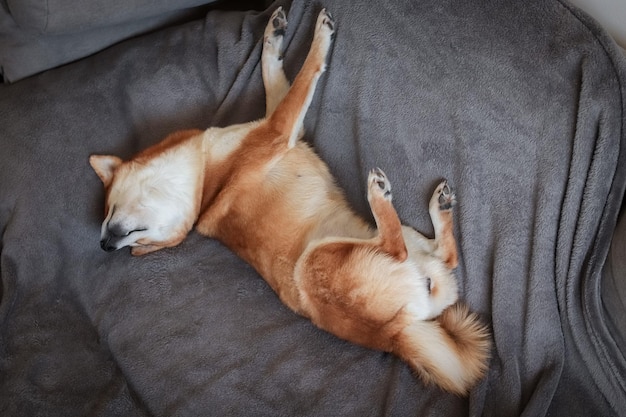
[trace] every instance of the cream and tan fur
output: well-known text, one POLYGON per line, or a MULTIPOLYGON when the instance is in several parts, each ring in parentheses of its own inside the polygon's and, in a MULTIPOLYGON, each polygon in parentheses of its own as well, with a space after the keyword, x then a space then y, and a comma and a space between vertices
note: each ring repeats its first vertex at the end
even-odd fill
POLYGON ((486 372, 490 335, 474 314, 457 301, 457 286, 453 273, 458 261, 452 223, 453 192, 445 181, 437 187, 428 207, 435 229, 435 239, 427 239, 414 230, 401 224, 391 202, 391 186, 381 169, 371 170, 368 180, 368 200, 376 222, 376 230, 352 211, 326 166, 304 142, 300 141, 305 114, 326 61, 335 25, 326 10, 319 14, 310 51, 291 88, 285 76, 280 53, 287 18, 280 8, 273 15, 265 31, 262 64, 267 110, 266 119, 228 127, 177 132, 126 162, 114 156, 93 155, 89 161, 106 188, 105 220, 102 225, 101 247, 109 252, 129 245, 134 256, 179 244, 195 225, 198 233, 218 239, 257 269, 287 306, 335 335, 364 346, 396 354, 413 367, 426 382, 432 382, 449 391, 463 396, 486 372))

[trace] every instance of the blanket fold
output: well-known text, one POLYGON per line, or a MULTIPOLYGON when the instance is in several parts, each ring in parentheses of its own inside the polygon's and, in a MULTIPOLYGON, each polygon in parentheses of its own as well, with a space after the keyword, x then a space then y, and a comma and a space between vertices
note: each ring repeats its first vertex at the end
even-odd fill
POLYGON ((608 257, 626 182, 624 95, 626 65, 607 35, 580 12, 557 0, 464 2, 456 0, 396 0, 385 3, 343 2, 313 3, 295 0, 277 2, 263 12, 210 12, 206 18, 130 40, 76 63, 0 88, 0 272, 2 280, 0 307, 0 413, 4 416, 154 415, 359 416, 390 415, 618 415, 626 405, 623 319, 613 315, 625 303, 619 232, 608 257), (365 187, 368 170, 378 166, 386 172, 394 189, 394 203, 402 221, 429 235, 433 233, 426 205, 436 183, 446 177, 458 195, 454 224, 461 258, 456 274, 463 299, 492 327, 494 346, 488 375, 465 400, 425 385, 396 357, 349 344, 321 331, 286 308, 256 272, 219 243, 192 232, 180 246, 135 259, 125 250, 106 254, 98 245, 103 206, 102 185, 88 164, 89 154, 108 153, 127 158, 178 129, 227 125, 259 118, 265 114, 260 65, 263 30, 271 12, 280 4, 289 11, 284 57, 287 75, 292 80, 306 56, 319 8, 327 7, 336 19, 337 29, 326 73, 322 76, 305 121, 305 137, 331 169, 355 210, 371 221, 365 187))

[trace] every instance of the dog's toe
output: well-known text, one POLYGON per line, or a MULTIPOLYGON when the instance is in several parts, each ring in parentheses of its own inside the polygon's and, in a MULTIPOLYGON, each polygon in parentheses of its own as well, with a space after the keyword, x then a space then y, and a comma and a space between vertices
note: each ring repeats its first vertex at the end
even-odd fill
POLYGON ((322 21, 322 23, 328 27, 331 31, 334 31, 335 23, 335 22, 330 12, 329 12, 325 9, 323 9, 322 13, 324 17, 322 21))

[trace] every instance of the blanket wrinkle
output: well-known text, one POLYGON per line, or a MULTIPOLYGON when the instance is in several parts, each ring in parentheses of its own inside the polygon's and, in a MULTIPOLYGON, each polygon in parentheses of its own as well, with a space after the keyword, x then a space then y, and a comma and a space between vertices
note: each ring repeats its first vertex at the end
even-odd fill
POLYGON ((0 412, 3 416, 156 415, 343 415, 347 416, 472 415, 619 415, 626 403, 624 340, 624 221, 615 229, 626 184, 624 111, 626 64, 604 32, 569 4, 556 0, 464 2, 457 0, 397 0, 385 5, 374 3, 284 0, 261 12, 210 12, 206 18, 126 41, 85 60, 0 88, 0 276, 0 412), (425 385, 397 358, 338 340, 287 309, 255 271, 220 244, 194 232, 179 246, 135 259, 127 250, 104 254, 98 244, 103 202, 102 185, 87 163, 90 153, 105 153, 128 157, 177 129, 219 126, 256 119, 265 113, 260 67, 261 39, 268 17, 280 3, 288 13, 284 66, 289 80, 297 73, 309 48, 316 14, 326 6, 338 23, 327 72, 322 76, 305 122, 306 138, 330 168, 354 209, 371 220, 364 183, 369 168, 381 166, 393 181, 394 203, 404 222, 427 234, 433 233, 426 202, 440 178, 449 179, 459 198, 454 225, 460 254, 456 273, 462 298, 492 327, 494 344, 488 374, 465 400, 425 385))

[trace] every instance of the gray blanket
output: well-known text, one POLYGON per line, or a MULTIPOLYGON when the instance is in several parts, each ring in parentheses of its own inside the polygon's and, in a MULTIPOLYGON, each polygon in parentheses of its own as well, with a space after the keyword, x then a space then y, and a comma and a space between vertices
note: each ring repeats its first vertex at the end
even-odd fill
MULTIPOLYGON (((587 19, 560 1, 522 1, 401 0, 385 2, 324 2, 337 20, 336 40, 305 122, 306 137, 330 167, 355 209, 370 220, 364 183, 370 167, 383 167, 393 184, 395 204, 402 220, 429 235, 432 231, 426 204, 435 184, 444 176, 456 190, 459 202, 455 217, 460 259, 457 275, 462 297, 493 329, 493 351, 488 375, 465 400, 422 384, 398 358, 341 341, 286 309, 255 271, 217 242, 192 233, 180 246, 135 259, 125 250, 105 254, 98 245, 103 206, 103 187, 87 163, 90 153, 111 153, 127 158, 177 129, 222 126, 261 117, 265 111, 260 66, 263 27, 276 4, 265 12, 210 12, 205 19, 131 40, 84 60, 0 89, 0 211, 2 296, 0 306, 0 415, 5 416, 251 416, 568 415, 618 415, 626 408, 625 361, 615 332, 624 320, 609 325, 601 294, 601 278, 626 183, 624 96, 626 67, 606 35, 587 19)), ((310 42, 314 20, 322 4, 294 0, 289 8, 285 63, 290 79, 298 72, 310 42)), ((618 283, 626 271, 612 271, 618 283)))

